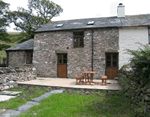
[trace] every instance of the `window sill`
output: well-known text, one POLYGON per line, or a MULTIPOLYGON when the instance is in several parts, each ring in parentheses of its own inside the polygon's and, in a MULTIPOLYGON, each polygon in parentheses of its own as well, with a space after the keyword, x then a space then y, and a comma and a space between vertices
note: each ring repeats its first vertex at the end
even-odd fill
POLYGON ((84 46, 80 47, 72 47, 75 48, 84 48, 84 46))

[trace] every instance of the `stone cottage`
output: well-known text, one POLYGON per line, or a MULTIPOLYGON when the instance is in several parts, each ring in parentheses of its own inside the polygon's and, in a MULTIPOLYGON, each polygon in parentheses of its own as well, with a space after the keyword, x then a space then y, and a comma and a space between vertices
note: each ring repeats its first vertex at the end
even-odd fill
POLYGON ((11 47, 7 49, 6 48, 7 58, 7 66, 12 67, 20 67, 25 66, 29 67, 32 66, 33 55, 34 39, 30 39, 30 40, 24 42, 17 45, 13 47, 11 47))
MULTIPOLYGON (((115 17, 90 18, 86 19, 80 19, 59 21, 55 21, 47 24, 37 30, 34 39, 33 63, 37 70, 38 76, 52 77, 69 78, 75 78, 76 75, 82 73, 82 71, 96 71, 95 78, 99 77, 106 74, 110 80, 114 78, 118 75, 118 69, 128 62, 131 56, 126 53, 126 49, 136 49, 140 46, 136 42, 140 42, 144 44, 150 44, 150 14, 137 15, 127 16, 125 14, 125 7, 123 4, 119 4, 117 11, 117 16, 115 17)), ((10 57, 8 61, 11 61, 10 57)))

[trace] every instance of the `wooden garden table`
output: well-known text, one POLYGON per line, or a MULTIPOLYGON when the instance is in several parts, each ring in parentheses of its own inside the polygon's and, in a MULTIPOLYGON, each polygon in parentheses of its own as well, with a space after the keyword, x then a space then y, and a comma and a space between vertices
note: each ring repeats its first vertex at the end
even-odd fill
POLYGON ((93 71, 83 71, 82 73, 84 74, 85 84, 90 83, 88 84, 94 83, 93 80, 93 75, 97 72, 93 71), (87 81, 86 82, 86 80, 87 80, 87 81))

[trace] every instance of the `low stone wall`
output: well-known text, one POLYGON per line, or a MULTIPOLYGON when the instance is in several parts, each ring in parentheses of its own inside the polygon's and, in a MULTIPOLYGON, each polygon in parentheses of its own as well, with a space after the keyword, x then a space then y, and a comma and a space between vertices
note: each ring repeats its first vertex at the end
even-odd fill
POLYGON ((25 67, 21 68, 15 67, 17 68, 7 67, 0 67, 0 90, 2 90, 7 89, 13 87, 17 85, 17 81, 27 81, 31 80, 36 79, 36 69, 34 68, 25 67))

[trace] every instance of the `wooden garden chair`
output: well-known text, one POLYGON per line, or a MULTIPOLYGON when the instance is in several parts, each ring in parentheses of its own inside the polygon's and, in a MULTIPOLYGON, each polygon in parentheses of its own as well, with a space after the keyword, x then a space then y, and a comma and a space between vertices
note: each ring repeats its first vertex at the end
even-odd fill
POLYGON ((84 76, 82 75, 77 75, 76 78, 76 83, 77 85, 81 85, 81 83, 84 83, 84 76))

